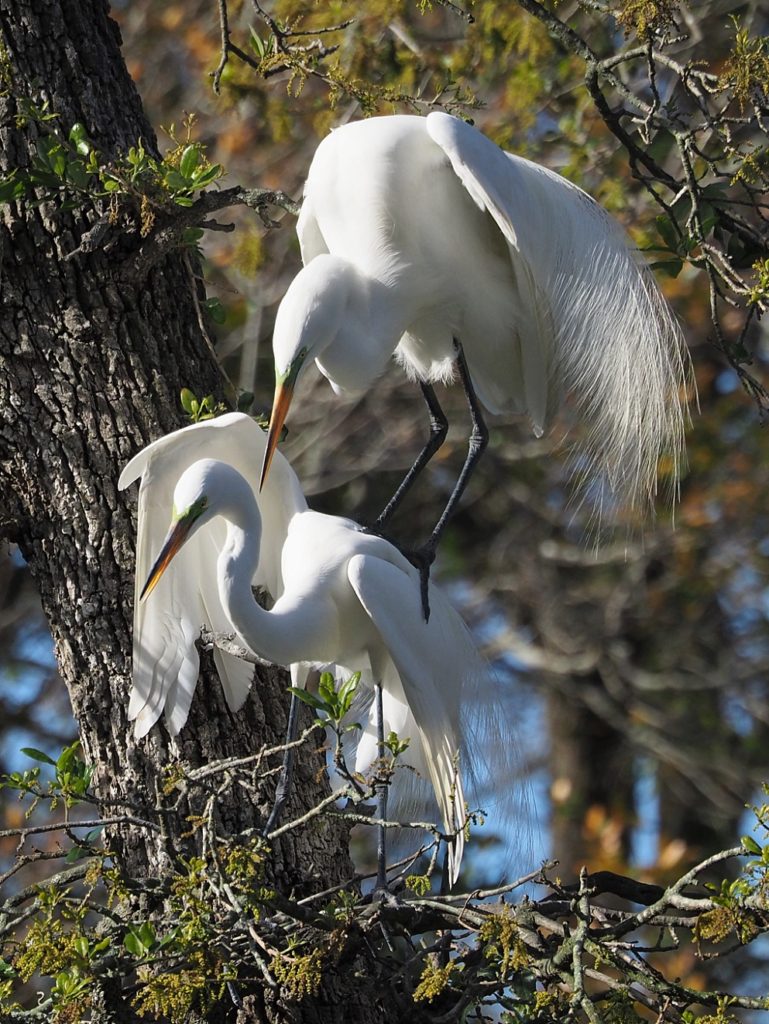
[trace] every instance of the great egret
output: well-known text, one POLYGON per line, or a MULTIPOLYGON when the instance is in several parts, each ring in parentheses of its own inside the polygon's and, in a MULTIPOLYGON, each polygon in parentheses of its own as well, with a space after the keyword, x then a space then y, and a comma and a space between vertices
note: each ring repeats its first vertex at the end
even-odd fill
POLYGON ((467 458, 453 493, 422 553, 428 566, 440 535, 488 438, 480 406, 491 412, 527 412, 537 435, 549 426, 566 390, 572 392, 588 428, 581 466, 630 504, 654 495, 659 455, 669 452, 675 472, 682 452, 684 419, 679 395, 689 375, 680 332, 650 273, 619 226, 586 193, 552 171, 500 149, 474 127, 441 111, 423 117, 403 115, 373 118, 339 127, 320 143, 310 167, 297 227, 303 264, 278 308, 273 339, 276 380, 268 444, 262 474, 264 480, 298 380, 312 357, 337 393, 371 388, 393 353, 411 378, 419 381, 430 412, 431 437, 375 526, 382 526, 446 435, 447 422, 430 384, 459 376, 470 407, 473 426, 467 458))
MULTIPOLYGON (((227 535, 222 521, 193 538, 178 557, 174 572, 163 578, 151 610, 139 600, 142 584, 165 537, 175 484, 185 469, 202 457, 224 458, 255 483, 265 449, 265 432, 246 414, 232 413, 180 429, 148 445, 125 465, 117 486, 122 490, 141 477, 138 505, 134 618, 132 688, 128 713, 138 739, 147 734, 164 710, 169 732, 175 736, 185 724, 199 674, 199 656, 195 644, 204 623, 217 632, 231 629, 212 574, 227 535)), ((268 543, 263 546, 258 567, 254 567, 253 585, 267 589, 275 600, 283 591, 279 556, 293 515, 308 508, 299 483, 289 463, 279 454, 270 480, 257 497, 268 543)), ((214 659, 229 707, 236 712, 246 699, 253 677, 253 666, 215 648, 214 659)))
MULTIPOLYGON (((226 539, 215 565, 203 565, 211 586, 217 583, 220 606, 233 628, 256 653, 277 664, 334 665, 345 674, 360 669, 381 689, 382 716, 376 732, 414 730, 405 761, 429 777, 446 831, 458 834, 449 848, 448 869, 453 884, 462 858, 465 814, 463 779, 472 765, 490 763, 496 768, 513 765, 511 733, 488 680, 488 669, 477 652, 462 621, 436 586, 430 586, 431 619, 425 623, 421 613, 419 572, 386 540, 364 532, 352 521, 303 509, 291 518, 281 558, 283 592, 269 612, 258 605, 250 591, 262 547, 262 519, 253 486, 233 466, 222 460, 202 459, 185 469, 174 488, 172 525, 142 592, 148 597, 171 562, 194 537, 203 537, 220 516, 226 526, 226 539), (471 705, 471 716, 484 716, 480 729, 467 729, 463 723, 463 703, 471 705)), ((378 755, 371 723, 357 750, 356 767, 360 770, 378 755)))

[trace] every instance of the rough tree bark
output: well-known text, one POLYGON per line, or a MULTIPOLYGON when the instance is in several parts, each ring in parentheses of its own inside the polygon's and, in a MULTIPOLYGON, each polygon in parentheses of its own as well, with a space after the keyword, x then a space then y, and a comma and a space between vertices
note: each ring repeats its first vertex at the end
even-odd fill
MULTIPOLYGON (((260 671, 248 703, 238 715, 228 713, 216 675, 207 670, 199 684, 189 722, 175 742, 159 723, 145 740, 135 742, 126 719, 130 666, 135 489, 126 496, 115 489, 121 466, 146 442, 181 425, 177 395, 185 384, 205 393, 221 391, 221 379, 200 332, 193 263, 184 254, 171 254, 144 279, 127 284, 119 271, 141 244, 137 225, 112 234, 111 248, 70 257, 97 215, 63 211, 52 203, 0 205, 0 532, 19 545, 37 580, 88 762, 95 767, 94 788, 105 810, 131 805, 138 813, 154 804, 164 765, 179 757, 194 766, 210 759, 253 752, 262 743, 279 741, 284 729, 287 679, 283 671, 260 671)), ((0 85, 0 173, 30 165, 42 127, 24 113, 30 100, 40 109, 46 100, 64 134, 79 121, 105 159, 125 151, 141 138, 151 150, 157 145, 120 53, 120 36, 103 0, 0 0, 3 81, 0 85)), ((345 832, 325 819, 317 819, 313 827, 278 840, 271 869, 276 888, 302 892, 322 878, 322 888, 351 876, 345 832)), ((381 1018, 350 980, 328 979, 318 998, 288 1009, 271 995, 263 1001, 264 1020, 339 1020, 335 1005, 346 1004, 348 1020, 373 1021, 381 1018)), ((136 876, 167 874, 175 851, 137 829, 118 829, 110 841, 127 871, 136 876)), ((290 815, 316 802, 328 789, 319 769, 323 756, 309 749, 301 759, 290 815)), ((236 831, 260 825, 264 809, 241 799, 225 806, 226 826, 236 831)), ((113 992, 120 1020, 133 1016, 113 992)))

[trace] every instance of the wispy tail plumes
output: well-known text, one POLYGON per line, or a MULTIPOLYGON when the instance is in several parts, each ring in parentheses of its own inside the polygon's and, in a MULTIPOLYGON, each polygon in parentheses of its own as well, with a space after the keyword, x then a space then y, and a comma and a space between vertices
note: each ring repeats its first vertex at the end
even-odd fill
POLYGON ((551 172, 535 167, 548 194, 547 210, 551 227, 539 225, 545 236, 558 239, 557 249, 540 258, 538 281, 544 284, 545 297, 551 313, 554 342, 552 356, 553 404, 561 387, 575 395, 580 417, 588 426, 582 450, 586 477, 620 501, 634 507, 650 506, 656 494, 658 470, 663 457, 674 486, 683 463, 686 394, 694 389, 690 362, 680 328, 648 268, 618 225, 589 196, 560 178, 555 189, 551 172))

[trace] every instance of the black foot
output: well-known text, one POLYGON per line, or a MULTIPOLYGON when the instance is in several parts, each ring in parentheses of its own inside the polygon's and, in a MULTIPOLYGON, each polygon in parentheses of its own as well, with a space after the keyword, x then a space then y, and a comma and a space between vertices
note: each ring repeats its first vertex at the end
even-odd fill
POLYGON ((430 613, 429 600, 429 587, 430 569, 436 557, 438 537, 433 537, 421 547, 416 549, 407 549, 402 547, 390 537, 383 533, 378 527, 379 519, 370 526, 361 528, 364 533, 381 537, 396 547, 406 559, 420 571, 420 591, 423 611, 425 622, 429 622, 430 613))
POLYGON ((391 536, 384 532, 383 524, 380 524, 381 517, 369 526, 361 526, 361 530, 363 533, 379 537, 398 547, 397 543, 391 538, 391 536))
POLYGON ((377 885, 361 899, 361 903, 366 905, 371 904, 383 904, 387 906, 396 908, 405 906, 406 902, 403 898, 406 888, 405 884, 402 879, 395 878, 384 886, 377 885))
POLYGON ((280 776, 276 788, 273 806, 261 834, 266 839, 277 827, 283 810, 290 792, 292 781, 294 757, 294 749, 292 744, 296 737, 298 727, 299 707, 299 700, 293 692, 288 715, 286 746, 280 776))
POLYGON ((285 764, 276 789, 274 803, 265 825, 262 831, 262 837, 267 838, 276 829, 279 823, 290 791, 292 770, 293 764, 290 760, 287 770, 285 764))
POLYGON ((430 569, 436 557, 437 543, 429 540, 424 546, 412 551, 403 551, 404 556, 418 569, 420 576, 420 589, 422 606, 425 622, 429 622, 430 613, 429 600, 429 587, 430 569))
POLYGON ((365 532, 373 534, 378 536, 385 537, 384 530, 390 517, 382 514, 369 526, 364 528, 365 532))

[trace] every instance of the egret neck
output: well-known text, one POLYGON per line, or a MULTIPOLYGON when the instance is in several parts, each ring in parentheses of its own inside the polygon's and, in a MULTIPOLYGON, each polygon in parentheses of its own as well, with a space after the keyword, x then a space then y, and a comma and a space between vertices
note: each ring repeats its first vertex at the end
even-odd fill
POLYGON ((227 524, 227 539, 216 564, 220 599, 225 612, 235 629, 253 650, 268 661, 285 666, 301 661, 326 661, 326 637, 335 635, 333 629, 329 630, 323 602, 298 602, 289 596, 282 596, 269 612, 258 605, 252 593, 251 584, 259 559, 261 536, 261 520, 256 503, 249 492, 247 501, 233 502, 220 510, 227 524))

